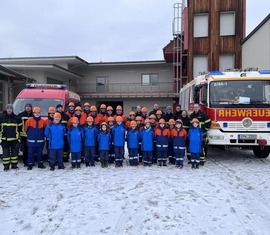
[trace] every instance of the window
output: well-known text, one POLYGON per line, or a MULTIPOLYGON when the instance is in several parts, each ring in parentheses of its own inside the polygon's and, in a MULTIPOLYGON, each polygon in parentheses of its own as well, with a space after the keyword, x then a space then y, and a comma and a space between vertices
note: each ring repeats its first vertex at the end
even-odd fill
POLYGON ((221 12, 220 15, 220 36, 224 36, 235 35, 235 13, 233 12, 221 12))
POLYGON ((208 70, 208 56, 194 56, 193 61, 193 76, 196 77, 202 72, 207 72, 208 70))
POLYGON ((225 54, 227 55, 223 54, 225 55, 220 55, 219 62, 219 67, 220 71, 225 71, 227 69, 233 69, 235 67, 234 64, 234 55, 232 54, 225 54))
POLYGON ((106 76, 98 76, 97 78, 96 76, 97 92, 108 92, 108 84, 109 78, 106 76))
POLYGON ((47 84, 63 84, 63 81, 58 80, 53 78, 47 77, 47 84))
POLYGON ((208 35, 208 15, 207 13, 205 14, 198 14, 194 15, 194 33, 193 31, 194 37, 207 37, 208 35))
POLYGON ((142 78, 141 82, 142 86, 158 86, 158 74, 142 74, 142 78))

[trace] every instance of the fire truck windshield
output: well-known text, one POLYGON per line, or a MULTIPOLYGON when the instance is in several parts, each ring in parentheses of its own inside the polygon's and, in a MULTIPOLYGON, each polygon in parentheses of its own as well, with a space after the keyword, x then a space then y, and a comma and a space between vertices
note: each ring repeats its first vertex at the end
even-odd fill
POLYGON ((51 107, 55 107, 55 109, 58 104, 62 104, 63 106, 63 100, 57 99, 53 99, 35 98, 26 98, 22 99, 16 99, 14 103, 14 113, 17 114, 24 111, 25 104, 32 104, 32 107, 38 106, 41 110, 41 116, 46 117, 48 116, 48 108, 51 107))
POLYGON ((214 81, 210 82, 209 87, 209 101, 210 107, 233 107, 238 106, 245 107, 270 107, 270 81, 246 80, 229 80, 225 81, 214 81))

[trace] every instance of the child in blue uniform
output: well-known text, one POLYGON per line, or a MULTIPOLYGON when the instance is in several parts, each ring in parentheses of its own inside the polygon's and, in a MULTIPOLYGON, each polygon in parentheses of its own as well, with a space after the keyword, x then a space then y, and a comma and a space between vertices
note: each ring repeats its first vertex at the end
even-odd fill
POLYGON ((145 125, 140 134, 141 139, 142 143, 143 161, 143 165, 146 166, 151 166, 152 164, 152 159, 154 147, 154 131, 151 127, 150 121, 149 119, 145 119, 144 123, 145 125))
POLYGON ((202 132, 199 126, 199 121, 197 118, 193 118, 191 122, 192 124, 192 125, 188 133, 189 144, 189 148, 191 163, 193 169, 197 169, 199 168, 200 160, 200 154, 202 150, 201 145, 203 141, 203 137, 202 132))
POLYGON ((140 134, 137 128, 137 124, 135 121, 131 121, 130 123, 130 127, 128 130, 126 138, 127 142, 127 145, 129 153, 129 160, 130 166, 138 166, 138 152, 139 144, 140 134))
POLYGON ((116 116, 116 123, 114 127, 112 129, 112 136, 114 145, 115 155, 115 167, 122 167, 123 165, 124 154, 125 136, 125 132, 126 130, 124 125, 122 116, 116 116))
POLYGON ((101 167, 104 168, 108 167, 108 161, 110 146, 111 139, 111 135, 110 133, 106 122, 103 122, 101 125, 101 130, 99 134, 98 135, 98 140, 99 146, 101 167))
POLYGON ((67 137, 70 148, 72 163, 72 168, 80 168, 81 166, 81 155, 83 143, 83 140, 84 138, 82 129, 78 127, 79 121, 77 117, 72 117, 71 124, 72 122, 72 125, 68 132, 67 137))
POLYGON ((58 169, 64 169, 63 158, 62 158, 64 146, 64 137, 66 133, 66 129, 64 125, 60 122, 61 118, 61 114, 59 113, 55 113, 54 115, 53 122, 46 126, 45 131, 45 135, 47 139, 48 143, 48 151, 50 166, 50 170, 54 172, 56 163, 57 161, 58 169))
POLYGON ((162 117, 159 121, 159 124, 155 131, 156 146, 158 165, 160 168, 163 164, 163 166, 167 166, 168 151, 168 147, 170 135, 170 130, 168 130, 165 126, 166 123, 164 119, 162 117))
POLYGON ((171 135, 172 136, 174 152, 176 160, 176 168, 183 168, 183 162, 186 151, 186 145, 187 133, 183 127, 182 126, 183 123, 181 119, 177 119, 176 121, 175 128, 176 129, 172 130, 171 135))
POLYGON ((87 121, 87 125, 83 127, 84 137, 84 154, 86 167, 89 167, 90 165, 94 167, 95 165, 95 158, 94 160, 95 155, 95 151, 97 143, 97 139, 98 131, 96 127, 94 126, 93 125, 94 120, 93 119, 90 115, 86 120, 87 121))

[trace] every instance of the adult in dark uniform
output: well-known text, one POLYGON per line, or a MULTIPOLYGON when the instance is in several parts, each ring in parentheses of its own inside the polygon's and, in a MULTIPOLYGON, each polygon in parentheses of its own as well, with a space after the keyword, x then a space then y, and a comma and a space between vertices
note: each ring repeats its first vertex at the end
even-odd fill
POLYGON ((11 169, 18 169, 18 155, 20 144, 20 133, 22 126, 22 121, 20 116, 14 114, 13 109, 13 104, 9 104, 6 106, 6 110, 2 116, 1 114, 0 121, 0 128, 1 144, 3 151, 3 159, 4 171, 8 171, 10 169, 10 165, 11 165, 11 169))
POLYGON ((27 135, 24 129, 25 122, 31 117, 33 117, 32 107, 33 106, 29 103, 25 105, 24 110, 24 111, 18 114, 19 118, 20 116, 22 120, 22 127, 20 135, 21 137, 21 150, 23 153, 23 160, 24 166, 27 166, 28 152, 27 139, 27 135))

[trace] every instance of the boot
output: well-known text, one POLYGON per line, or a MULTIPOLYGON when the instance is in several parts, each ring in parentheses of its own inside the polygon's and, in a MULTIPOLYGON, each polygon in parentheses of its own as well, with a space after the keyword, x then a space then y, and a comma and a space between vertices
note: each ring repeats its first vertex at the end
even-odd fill
POLYGON ((65 169, 65 166, 63 164, 62 166, 58 166, 58 169, 65 169))
POLYGON ((81 167, 81 163, 79 162, 77 162, 77 169, 80 169, 81 167))
POLYGON ((28 170, 32 170, 33 166, 32 165, 28 165, 27 171, 28 170))
POLYGON ((44 163, 38 163, 38 168, 43 169, 47 168, 42 164, 44 163))
POLYGON ((163 166, 166 167, 167 167, 166 161, 163 161, 163 166))
POLYGON ((19 169, 19 166, 18 168, 17 163, 12 163, 11 168, 12 169, 19 169))
POLYGON ((196 165, 196 169, 199 169, 199 165, 197 163, 196 165))
POLYGON ((76 168, 76 164, 74 163, 73 162, 71 168, 74 169, 76 168))
POLYGON ((85 167, 90 167, 90 163, 88 162, 87 161, 85 165, 87 166, 85 167))
POLYGON ((191 168, 194 169, 195 169, 195 165, 193 163, 191 168))
POLYGON ((9 164, 5 164, 4 167, 4 171, 8 171, 9 169, 9 164))
POLYGON ((108 166, 108 160, 105 160, 104 162, 105 164, 106 169, 108 166))
POLYGON ((55 170, 55 166, 51 166, 50 169, 50 171, 54 171, 55 170))
POLYGON ((158 167, 161 167, 162 166, 162 162, 160 161, 158 161, 158 167))

